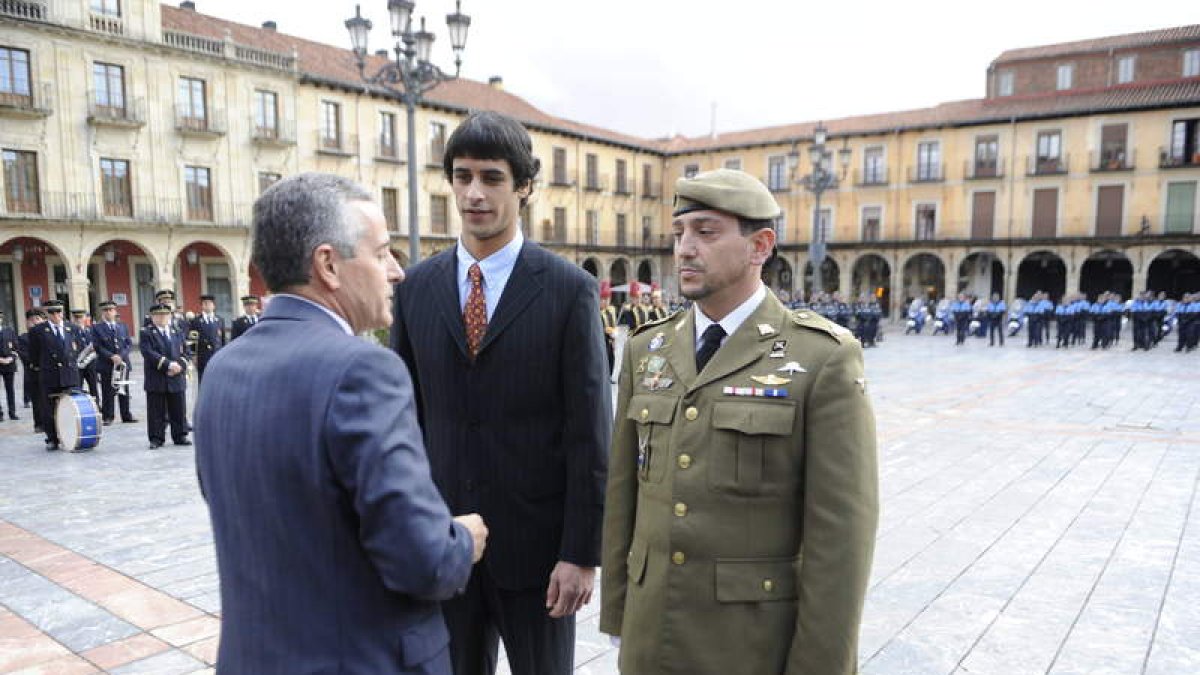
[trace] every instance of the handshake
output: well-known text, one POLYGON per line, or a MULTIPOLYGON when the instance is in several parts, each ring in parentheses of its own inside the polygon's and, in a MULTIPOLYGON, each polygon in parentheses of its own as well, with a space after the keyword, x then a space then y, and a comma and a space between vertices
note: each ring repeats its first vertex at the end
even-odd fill
POLYGON ((488 534, 488 529, 480 515, 474 513, 456 517, 453 520, 464 526, 470 534, 473 542, 473 554, 472 563, 478 563, 483 556, 486 545, 486 541, 488 534))

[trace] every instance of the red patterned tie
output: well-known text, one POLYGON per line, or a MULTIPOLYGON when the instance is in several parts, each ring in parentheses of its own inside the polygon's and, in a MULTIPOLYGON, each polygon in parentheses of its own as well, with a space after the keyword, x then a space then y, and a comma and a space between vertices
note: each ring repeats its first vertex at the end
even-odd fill
POLYGON ((464 311, 464 321, 469 352, 472 359, 476 357, 487 328, 487 312, 484 292, 482 286, 482 273, 477 263, 468 268, 468 277, 471 283, 471 287, 464 311))

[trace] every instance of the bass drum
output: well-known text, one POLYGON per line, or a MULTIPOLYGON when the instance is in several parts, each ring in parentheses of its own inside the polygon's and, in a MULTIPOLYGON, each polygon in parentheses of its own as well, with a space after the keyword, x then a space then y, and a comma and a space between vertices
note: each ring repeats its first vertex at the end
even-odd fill
POLYGON ((61 445, 70 452, 84 452, 96 448, 99 442, 102 428, 100 416, 93 399, 84 393, 77 392, 60 396, 56 406, 55 425, 61 445))

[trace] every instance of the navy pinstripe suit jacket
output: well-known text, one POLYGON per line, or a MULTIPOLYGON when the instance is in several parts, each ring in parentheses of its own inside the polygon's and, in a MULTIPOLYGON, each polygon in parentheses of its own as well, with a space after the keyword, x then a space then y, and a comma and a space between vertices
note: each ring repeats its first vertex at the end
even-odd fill
POLYGON ((611 395, 595 281, 589 274, 526 240, 488 326, 475 362, 469 359, 457 281, 456 249, 452 247, 409 269, 407 280, 397 286, 392 346, 406 362, 416 384, 419 411, 434 479, 454 514, 480 512, 490 531, 484 562, 500 587, 518 590, 544 587, 557 560, 584 566, 599 565, 604 487, 611 430, 611 395))

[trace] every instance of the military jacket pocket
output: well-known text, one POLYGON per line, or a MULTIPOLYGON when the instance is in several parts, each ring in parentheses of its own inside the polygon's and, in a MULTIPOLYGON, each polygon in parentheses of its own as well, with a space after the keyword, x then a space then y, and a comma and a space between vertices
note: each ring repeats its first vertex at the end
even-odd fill
POLYGON ((794 489, 798 480, 800 442, 792 438, 797 407, 794 401, 764 401, 751 402, 720 401, 714 404, 712 422, 714 431, 709 446, 708 478, 710 487, 713 491, 750 496, 782 493, 794 489))
POLYGON ((635 539, 632 543, 627 558, 627 577, 630 583, 641 585, 645 572, 647 563, 648 551, 647 546, 639 540, 635 539))
POLYGON ((661 483, 666 475, 669 459, 671 426, 679 398, 667 396, 647 394, 637 394, 631 397, 626 417, 635 422, 637 435, 637 457, 638 475, 640 482, 661 483))
POLYGON ((781 601, 797 599, 796 560, 791 558, 770 558, 766 559, 716 559, 715 567, 716 599, 722 603, 740 603, 781 601))

